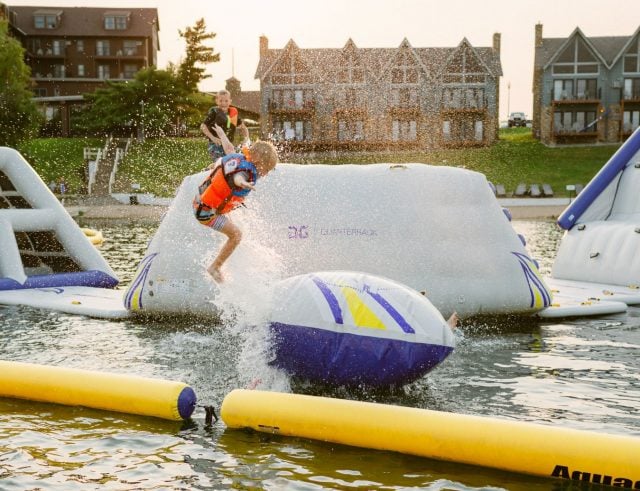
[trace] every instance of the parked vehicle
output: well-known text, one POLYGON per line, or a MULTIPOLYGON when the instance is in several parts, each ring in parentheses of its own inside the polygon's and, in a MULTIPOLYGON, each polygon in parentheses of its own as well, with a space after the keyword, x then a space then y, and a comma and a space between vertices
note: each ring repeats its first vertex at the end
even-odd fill
POLYGON ((525 113, 521 112, 512 112, 509 116, 508 127, 526 127, 527 123, 525 113))

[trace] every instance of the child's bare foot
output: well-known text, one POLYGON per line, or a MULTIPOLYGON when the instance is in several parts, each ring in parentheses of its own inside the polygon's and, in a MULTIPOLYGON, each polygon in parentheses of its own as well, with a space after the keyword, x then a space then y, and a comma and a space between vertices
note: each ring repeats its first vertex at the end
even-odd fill
POLYGON ((224 281, 224 277, 219 268, 215 267, 209 267, 207 270, 210 275, 211 275, 215 282, 219 283, 223 283, 224 281))
POLYGON ((453 312, 453 313, 447 321, 447 323, 450 327, 451 329, 455 329, 457 326, 459 318, 458 317, 457 312, 453 312))

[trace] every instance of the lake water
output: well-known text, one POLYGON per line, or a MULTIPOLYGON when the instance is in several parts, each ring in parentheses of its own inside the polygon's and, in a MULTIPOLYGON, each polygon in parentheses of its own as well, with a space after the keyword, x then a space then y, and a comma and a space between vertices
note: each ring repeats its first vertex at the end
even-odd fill
MULTIPOLYGON (((195 390, 201 403, 219 405, 228 391, 257 381, 260 389, 333 396, 613 433, 640 436, 640 309, 633 308, 627 313, 588 319, 533 321, 524 319, 502 323, 465 324, 457 330, 457 348, 446 361, 421 380, 392 393, 320 388, 292 384, 285 376, 266 368, 256 329, 240 320, 220 325, 193 322, 105 321, 21 307, 0 307, 0 359, 127 373, 188 382, 195 390)), ((479 489, 544 490, 572 489, 569 482, 535 477, 397 454, 228 429, 220 422, 205 428, 203 410, 197 408, 193 422, 177 423, 122 414, 0 398, 0 490, 250 489, 387 489, 470 490, 479 489)), ((99 226, 107 240, 101 250, 125 285, 130 282, 156 226, 107 225, 99 226)), ((527 238, 530 254, 539 260, 543 273, 548 273, 562 235, 552 222, 520 221, 513 226, 527 238)))

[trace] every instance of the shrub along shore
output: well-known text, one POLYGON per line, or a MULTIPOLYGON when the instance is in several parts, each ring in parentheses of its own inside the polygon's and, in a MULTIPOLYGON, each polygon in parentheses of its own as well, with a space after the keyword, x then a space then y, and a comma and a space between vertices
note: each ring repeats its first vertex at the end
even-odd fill
MULTIPOLYGON (((588 145, 565 147, 546 147, 533 138, 529 128, 500 129, 500 140, 490 147, 422 151, 366 152, 328 152, 284 155, 283 161, 310 164, 331 164, 405 163, 412 162, 459 167, 483 173, 493 184, 502 184, 509 196, 519 184, 549 184, 557 197, 567 196, 566 184, 586 184, 618 149, 619 145, 588 145)), ((204 138, 154 138, 133 145, 118 169, 115 191, 128 192, 132 183, 140 184, 141 190, 163 198, 172 196, 184 177, 204 169, 210 163, 204 138)), ((92 138, 43 138, 25 142, 17 148, 46 182, 64 177, 69 185, 69 193, 75 193, 80 189, 84 173, 83 146, 102 147, 103 140, 92 138)))

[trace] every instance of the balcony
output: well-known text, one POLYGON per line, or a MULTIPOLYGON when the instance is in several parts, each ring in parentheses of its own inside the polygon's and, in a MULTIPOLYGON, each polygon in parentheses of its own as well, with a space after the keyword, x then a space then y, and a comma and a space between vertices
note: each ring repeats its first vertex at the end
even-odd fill
POLYGON ((622 100, 626 102, 640 102, 640 87, 634 87, 633 89, 629 90, 624 90, 622 96, 622 100))
POLYGON ((583 92, 571 92, 563 91, 556 99, 557 95, 553 91, 550 96, 553 104, 558 105, 596 105, 600 103, 600 90, 598 89, 595 93, 587 91, 583 92))
POLYGON ((28 54, 31 58, 42 59, 63 59, 67 57, 67 51, 66 47, 58 48, 47 47, 43 48, 39 48, 35 50, 29 50, 28 54))
POLYGON ((270 101, 268 105, 270 114, 275 115, 288 115, 305 117, 303 116, 311 117, 315 112, 315 101, 306 101, 303 103, 297 103, 294 101, 279 102, 275 101, 270 101))
POLYGON ((417 118, 422 115, 422 111, 418 105, 400 104, 401 105, 389 106, 388 109, 390 116, 398 118, 417 118))

